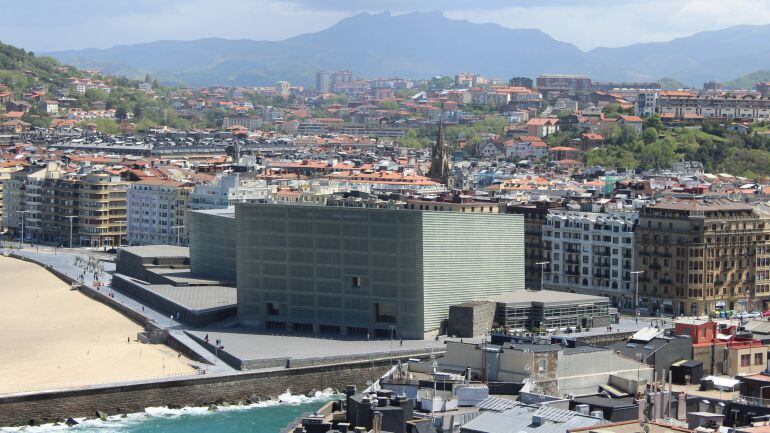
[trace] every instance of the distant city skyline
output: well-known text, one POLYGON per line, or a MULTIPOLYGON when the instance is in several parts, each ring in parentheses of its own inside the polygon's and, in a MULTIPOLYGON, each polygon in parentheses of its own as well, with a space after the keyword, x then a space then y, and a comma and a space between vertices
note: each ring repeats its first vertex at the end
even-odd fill
POLYGON ((755 25, 770 24, 770 3, 762 0, 648 0, 644 2, 592 0, 575 1, 559 0, 480 0, 422 0, 418 1, 396 0, 221 0, 214 2, 207 0, 132 0, 118 3, 95 0, 74 0, 67 2, 31 0, 22 3, 0 0, 0 14, 3 18, 3 26, 0 30, 0 41, 34 51, 51 51, 88 48, 99 48, 161 40, 188 40, 212 37, 232 39, 279 40, 306 33, 320 31, 355 13, 390 11, 395 14, 441 10, 447 18, 468 20, 476 23, 491 22, 512 28, 534 28, 544 31, 557 40, 572 43, 585 50, 603 46, 615 47, 642 42, 664 41, 702 31, 715 30, 737 25, 755 25))

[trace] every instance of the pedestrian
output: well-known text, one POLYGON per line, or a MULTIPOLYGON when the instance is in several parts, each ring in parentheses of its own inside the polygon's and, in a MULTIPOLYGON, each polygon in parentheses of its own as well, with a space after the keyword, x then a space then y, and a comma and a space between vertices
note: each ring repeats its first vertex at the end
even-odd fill
POLYGON ((127 343, 130 343, 130 337, 127 337, 127 343))
POLYGON ((209 336, 207 333, 204 338, 204 340, 208 345, 209 341, 209 336))
POLYGON ((400 342, 400 346, 403 347, 403 339, 401 339, 400 342))

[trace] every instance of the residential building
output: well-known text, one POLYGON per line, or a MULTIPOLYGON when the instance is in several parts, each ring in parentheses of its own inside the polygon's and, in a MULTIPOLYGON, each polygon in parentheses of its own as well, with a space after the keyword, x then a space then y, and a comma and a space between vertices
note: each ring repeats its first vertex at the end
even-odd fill
POLYGON ((767 364, 767 348, 760 341, 734 335, 737 327, 710 320, 703 320, 695 318, 681 318, 675 321, 674 328, 676 335, 688 335, 692 340, 692 359, 703 363, 703 374, 734 376, 758 373, 766 370, 767 364))
POLYGON ((421 339, 438 331, 452 304, 523 289, 523 219, 513 215, 295 205, 237 204, 235 215, 214 215, 210 212, 204 226, 194 212, 191 217, 191 265, 194 273, 198 263, 208 263, 212 254, 222 257, 217 251, 228 248, 235 249, 237 277, 239 321, 245 325, 277 330, 365 336, 421 339), (206 237, 208 233, 222 233, 228 225, 238 235, 235 244, 224 237, 206 237), (196 245, 205 238, 207 245, 196 245))
POLYGON ((514 77, 509 80, 509 87, 521 87, 529 89, 533 88, 533 79, 526 77, 514 77))
POLYGON ((127 193, 127 241, 129 245, 155 245, 159 244, 174 245, 187 245, 186 218, 189 192, 193 187, 179 181, 163 179, 146 179, 132 184, 127 193))
POLYGON ((554 74, 544 74, 536 78, 536 85, 539 90, 544 93, 558 92, 563 93, 571 93, 590 92, 592 89, 591 79, 584 75, 554 74))
POLYGON ((768 97, 770 94, 770 82, 761 82, 756 84, 755 88, 758 93, 763 97, 768 97))
POLYGON ((286 81, 277 81, 274 86, 274 92, 276 96, 287 97, 290 95, 291 88, 291 84, 286 81))
POLYGON ((751 205, 722 199, 709 199, 688 197, 670 199, 647 207, 642 210, 635 237, 636 269, 644 272, 639 278, 639 304, 655 312, 694 315, 710 314, 716 310, 729 310, 748 311, 766 307, 770 296, 770 285, 765 283, 770 277, 770 236, 765 216, 761 216, 751 205))
POLYGON ((534 118, 527 121, 526 126, 527 133, 528 135, 542 138, 559 131, 558 119, 554 118, 534 118))
POLYGON ((209 184, 196 184, 193 190, 189 195, 189 206, 191 210, 214 209, 220 209, 232 206, 236 203, 249 202, 265 202, 269 200, 271 196, 271 189, 264 180, 241 180, 239 174, 236 173, 219 177, 213 182, 209 184))
POLYGON ((262 127, 263 121, 261 117, 255 115, 253 116, 225 116, 223 119, 222 129, 226 129, 230 128, 234 126, 241 126, 251 131, 257 130, 262 127))
POLYGON ((625 115, 621 115, 617 120, 618 125, 621 127, 625 126, 629 126, 633 128, 637 134, 637 135, 641 135, 643 127, 643 120, 639 116, 625 115))
POLYGON ((6 188, 10 189, 11 174, 21 170, 25 167, 23 164, 12 161, 5 161, 7 162, 0 161, 0 232, 3 231, 4 225, 4 219, 3 215, 4 211, 3 203, 4 201, 3 197, 4 189, 6 188))
POLYGON ((677 119, 698 118, 702 119, 713 118, 719 118, 755 120, 765 120, 770 119, 770 99, 751 92, 709 92, 698 94, 688 91, 660 91, 656 101, 655 112, 663 117, 669 116, 677 119))
POLYGON ((543 226, 546 224, 546 218, 550 209, 554 209, 560 206, 560 203, 556 201, 536 201, 534 202, 509 206, 506 212, 514 214, 520 214, 524 216, 525 232, 525 284, 527 288, 537 288, 542 289, 541 284, 541 271, 543 266, 540 264, 547 260, 544 253, 542 231, 543 226))
POLYGON ((16 236, 20 236, 23 225, 25 240, 40 242, 52 242, 67 245, 72 234, 73 245, 98 247, 118 245, 125 236, 126 220, 126 193, 129 183, 110 173, 98 171, 93 172, 67 173, 57 163, 49 163, 46 168, 20 171, 12 174, 10 181, 11 189, 5 191, 4 202, 5 213, 4 218, 5 224, 16 236))
POLYGON ((320 93, 329 93, 332 89, 332 74, 327 71, 320 71, 316 73, 316 90, 320 93))
POLYGON ((635 269, 634 254, 634 231, 638 218, 638 213, 630 211, 611 211, 604 213, 550 209, 546 218, 546 222, 542 229, 544 257, 548 263, 543 276, 543 287, 549 289, 610 297, 613 305, 628 309, 633 303, 634 296, 631 272, 635 269))

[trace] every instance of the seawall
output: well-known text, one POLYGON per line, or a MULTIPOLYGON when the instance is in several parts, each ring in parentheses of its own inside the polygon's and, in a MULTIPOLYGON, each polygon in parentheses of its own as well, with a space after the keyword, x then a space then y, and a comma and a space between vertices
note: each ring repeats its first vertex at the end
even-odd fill
POLYGON ((289 390, 296 394, 327 388, 342 390, 349 384, 356 384, 359 388, 367 386, 367 381, 375 381, 391 367, 391 361, 375 361, 332 365, 218 376, 202 376, 180 379, 172 379, 103 386, 10 395, 0 398, 0 426, 28 424, 32 422, 37 424, 74 417, 95 417, 97 411, 110 415, 137 412, 142 412, 146 407, 159 406, 181 407, 188 406, 205 406, 221 402, 237 403, 255 395, 263 399, 277 396, 289 390))

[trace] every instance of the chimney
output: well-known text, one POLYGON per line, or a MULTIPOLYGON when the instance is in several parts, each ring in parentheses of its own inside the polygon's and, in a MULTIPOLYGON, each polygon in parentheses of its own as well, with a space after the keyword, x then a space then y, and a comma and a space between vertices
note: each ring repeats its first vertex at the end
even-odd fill
POLYGON ((381 433, 382 431, 382 418, 383 416, 381 412, 374 412, 372 420, 372 427, 373 425, 372 432, 375 433, 381 433))
POLYGON ((380 407, 386 407, 389 399, 386 397, 378 397, 377 400, 377 406, 380 407))
POLYGON ((575 411, 583 415, 589 415, 589 405, 585 404, 579 404, 575 406, 575 411))
POLYGON ((541 426, 544 424, 545 420, 543 416, 539 415, 533 415, 532 420, 532 425, 537 426, 541 426))

